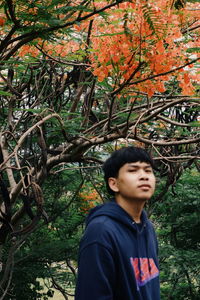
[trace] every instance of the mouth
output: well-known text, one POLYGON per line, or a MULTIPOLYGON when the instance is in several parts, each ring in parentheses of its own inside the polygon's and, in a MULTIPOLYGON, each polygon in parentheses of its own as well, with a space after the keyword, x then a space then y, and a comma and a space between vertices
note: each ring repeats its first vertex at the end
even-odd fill
POLYGON ((139 188, 144 189, 150 189, 151 187, 151 186, 147 184, 143 184, 143 185, 138 186, 139 188))

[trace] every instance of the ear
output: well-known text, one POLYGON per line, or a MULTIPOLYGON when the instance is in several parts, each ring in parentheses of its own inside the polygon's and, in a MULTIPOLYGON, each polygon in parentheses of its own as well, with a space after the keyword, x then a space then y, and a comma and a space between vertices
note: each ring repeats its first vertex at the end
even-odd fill
POLYGON ((111 177, 109 178, 108 179, 108 184, 111 190, 115 192, 118 192, 119 191, 118 187, 117 178, 111 177))

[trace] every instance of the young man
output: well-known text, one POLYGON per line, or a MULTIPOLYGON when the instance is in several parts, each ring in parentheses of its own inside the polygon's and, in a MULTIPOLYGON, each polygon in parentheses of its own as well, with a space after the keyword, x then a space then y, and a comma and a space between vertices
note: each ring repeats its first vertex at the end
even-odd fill
POLYGON ((155 177, 153 171, 153 162, 151 158, 145 150, 141 148, 131 147, 126 147, 114 152, 105 162, 103 168, 106 182, 108 190, 114 197, 111 202, 98 206, 91 211, 87 219, 87 225, 85 233, 81 241, 78 266, 78 277, 76 291, 75 300, 160 300, 159 283, 159 271, 157 253, 158 250, 156 236, 152 225, 143 209, 145 202, 149 200, 154 193, 155 185, 155 177))

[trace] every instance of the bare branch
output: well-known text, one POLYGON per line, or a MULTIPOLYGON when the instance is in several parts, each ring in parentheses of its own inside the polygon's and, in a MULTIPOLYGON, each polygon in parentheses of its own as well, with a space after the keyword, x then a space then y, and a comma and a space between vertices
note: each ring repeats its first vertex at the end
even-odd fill
POLYGON ((190 32, 199 28, 200 28, 200 25, 196 25, 196 26, 182 30, 182 32, 181 30, 182 34, 184 34, 188 32, 190 32))
POLYGON ((7 158, 0 166, 0 169, 6 164, 9 159, 10 159, 15 155, 22 144, 27 136, 36 128, 41 125, 48 120, 55 117, 56 118, 58 119, 61 124, 62 124, 62 120, 60 116, 56 113, 53 113, 45 117, 41 120, 39 121, 31 127, 22 135, 18 141, 18 142, 13 151, 7 158))
POLYGON ((16 182, 14 178, 13 172, 11 168, 11 164, 9 158, 9 154, 6 147, 6 143, 5 139, 2 135, 2 133, 0 133, 0 139, 1 149, 4 161, 7 163, 5 164, 8 178, 10 185, 11 188, 14 188, 16 186, 16 182))
POLYGON ((16 26, 19 26, 20 22, 18 19, 17 21, 14 10, 14 5, 12 0, 6 0, 8 7, 9 12, 11 19, 16 26))
POLYGON ((9 44, 14 44, 16 41, 21 40, 16 44, 11 48, 11 49, 2 59, 2 61, 8 60, 10 57, 14 55, 19 48, 25 44, 30 42, 44 34, 53 32, 59 29, 66 28, 78 22, 81 22, 90 18, 96 15, 119 4, 119 3, 123 2, 123 0, 119 0, 115 2, 107 5, 100 9, 96 9, 92 12, 85 15, 83 17, 79 16, 72 21, 64 23, 64 24, 51 27, 45 28, 42 30, 37 31, 33 31, 33 30, 27 33, 17 37, 7 42, 7 46, 9 44))
POLYGON ((171 146, 178 145, 189 144, 196 143, 200 142, 200 137, 198 138, 191 139, 187 139, 175 141, 171 141, 167 142, 163 141, 155 141, 149 140, 145 138, 141 137, 137 135, 137 140, 138 140, 146 144, 160 146, 171 146))
POLYGON ((79 63, 71 61, 66 61, 59 59, 57 59, 45 52, 42 48, 37 45, 34 46, 43 54, 53 61, 64 65, 73 66, 78 66, 89 67, 92 65, 84 63, 79 63))
POLYGON ((188 62, 183 65, 173 69, 174 70, 169 70, 171 71, 161 73, 146 77, 146 78, 135 81, 129 83, 129 85, 133 85, 136 84, 149 80, 159 77, 167 75, 175 72, 181 69, 198 61, 199 59, 200 61, 200 58, 197 58, 193 60, 189 62, 188 62))
POLYGON ((21 94, 15 89, 13 87, 9 81, 1 74, 1 73, 0 71, 0 76, 6 84, 11 92, 15 95, 21 97, 21 94))
POLYGON ((157 118, 162 120, 173 125, 183 127, 194 127, 192 125, 188 124, 186 124, 174 121, 174 120, 167 118, 161 115, 158 115, 157 118))
POLYGON ((155 161, 159 161, 164 160, 170 162, 177 162, 177 160, 185 161, 192 160, 199 160, 200 158, 200 156, 182 155, 178 155, 180 156, 165 156, 155 157, 154 159, 155 161))
POLYGON ((143 62, 139 62, 138 66, 135 69, 128 79, 129 80, 127 80, 122 84, 121 84, 119 88, 118 88, 112 92, 111 93, 112 97, 113 96, 117 94, 125 87, 130 84, 132 84, 131 81, 134 77, 136 74, 145 63, 144 60, 143 62))

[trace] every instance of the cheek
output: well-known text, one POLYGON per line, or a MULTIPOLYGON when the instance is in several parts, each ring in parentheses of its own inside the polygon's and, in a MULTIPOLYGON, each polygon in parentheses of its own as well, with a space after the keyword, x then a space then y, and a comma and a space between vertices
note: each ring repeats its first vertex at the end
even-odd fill
POLYGON ((124 178, 119 180, 118 183, 118 187, 121 189, 127 189, 131 186, 129 185, 132 185, 132 182, 128 176, 124 176, 124 178))
POLYGON ((152 178, 152 185, 155 190, 156 183, 156 179, 154 175, 152 178))

